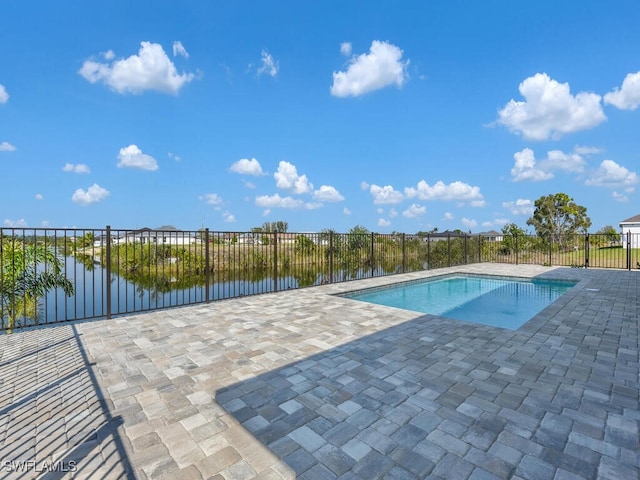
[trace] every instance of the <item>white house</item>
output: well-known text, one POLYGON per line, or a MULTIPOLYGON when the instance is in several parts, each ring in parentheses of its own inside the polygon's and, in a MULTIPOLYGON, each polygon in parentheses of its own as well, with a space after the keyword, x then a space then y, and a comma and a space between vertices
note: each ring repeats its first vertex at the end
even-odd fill
POLYGON ((627 219, 620 222, 619 225, 622 231, 622 244, 623 248, 640 248, 640 214, 639 214, 627 219))
MULTIPOLYGON (((109 238, 105 235, 97 235, 99 236, 95 236, 93 244, 94 247, 103 247, 107 245, 107 238, 109 238)), ((115 243, 113 242, 117 240, 117 237, 111 236, 111 243, 115 243)))
POLYGON ((263 243, 262 238, 262 234, 258 233, 245 233, 237 236, 236 239, 238 244, 253 244, 260 245, 263 243))
POLYGON ((485 232, 481 232, 476 235, 479 235, 483 239, 487 241, 498 242, 504 241, 503 240, 503 233, 495 231, 496 230, 492 230, 485 232))
POLYGON ((159 245, 178 246, 201 243, 201 240, 197 238, 190 233, 177 230, 153 230, 149 228, 143 228, 139 230, 129 232, 119 238, 116 242, 117 244, 134 243, 138 243, 145 244, 150 243, 159 245))

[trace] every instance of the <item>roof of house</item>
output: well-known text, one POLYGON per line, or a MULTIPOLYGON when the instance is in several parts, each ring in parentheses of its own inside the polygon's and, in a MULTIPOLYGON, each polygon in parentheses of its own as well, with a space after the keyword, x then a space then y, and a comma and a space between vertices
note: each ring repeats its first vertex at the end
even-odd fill
POLYGON ((429 237, 433 238, 436 237, 462 237, 466 236, 466 234, 462 232, 457 232, 449 230, 446 230, 442 232, 429 233, 429 237))
POLYGON ((634 216, 620 222, 620 224, 627 223, 640 223, 640 214, 634 216))

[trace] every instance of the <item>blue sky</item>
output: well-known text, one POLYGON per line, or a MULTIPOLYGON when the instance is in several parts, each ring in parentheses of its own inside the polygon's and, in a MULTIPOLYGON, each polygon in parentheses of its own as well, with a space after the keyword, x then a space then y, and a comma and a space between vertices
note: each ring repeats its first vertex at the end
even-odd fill
POLYGON ((640 180, 640 4, 636 1, 527 2, 499 1, 314 2, 286 1, 158 1, 62 2, 5 0, 0 6, 0 226, 114 228, 172 225, 182 229, 245 231, 269 221, 288 221, 290 231, 348 230, 357 224, 376 232, 460 229, 475 232, 499 229, 509 221, 525 228, 537 197, 563 191, 587 208, 593 231, 640 213, 638 189, 640 180))

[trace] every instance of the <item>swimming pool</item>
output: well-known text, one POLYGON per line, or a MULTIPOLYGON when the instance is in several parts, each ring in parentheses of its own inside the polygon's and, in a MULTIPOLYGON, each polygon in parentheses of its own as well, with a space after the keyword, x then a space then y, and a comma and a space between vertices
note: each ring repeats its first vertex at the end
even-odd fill
POLYGON ((452 275, 435 279, 415 281, 346 293, 341 295, 348 298, 471 322, 515 330, 525 323, 575 285, 577 281, 528 279, 501 277, 458 275, 452 275))

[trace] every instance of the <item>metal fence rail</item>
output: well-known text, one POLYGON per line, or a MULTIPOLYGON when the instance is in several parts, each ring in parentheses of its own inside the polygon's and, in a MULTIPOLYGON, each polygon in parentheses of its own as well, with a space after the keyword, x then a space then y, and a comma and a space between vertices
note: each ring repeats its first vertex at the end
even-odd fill
POLYGON ((56 229, 0 228, 0 330, 65 321, 105 317, 269 292, 480 262, 527 263, 581 267, 635 268, 640 260, 638 238, 631 236, 577 235, 551 240, 530 236, 483 236, 440 234, 420 236, 402 234, 352 233, 227 232, 133 229, 113 229, 109 226, 104 229, 56 229))

